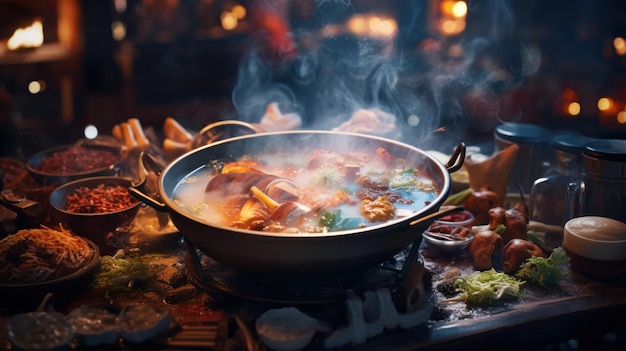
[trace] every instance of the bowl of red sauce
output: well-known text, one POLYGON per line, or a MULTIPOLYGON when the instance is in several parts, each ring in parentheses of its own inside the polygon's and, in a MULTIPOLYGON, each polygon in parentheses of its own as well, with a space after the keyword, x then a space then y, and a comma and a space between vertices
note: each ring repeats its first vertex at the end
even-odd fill
POLYGON ((49 185, 58 185, 82 178, 98 176, 113 176, 119 173, 119 167, 123 158, 122 147, 110 144, 85 143, 77 142, 78 143, 58 146, 47 149, 35 154, 27 160, 26 167, 28 171, 38 184, 46 186, 49 185))
MULTIPOLYGON (((452 213, 440 218, 434 221, 438 224, 454 226, 471 227, 474 220, 474 215, 470 211, 466 210, 461 211, 452 213)), ((448 206, 442 206, 442 210, 448 206)))
POLYGON ((108 254, 116 251, 113 238, 116 228, 129 226, 137 214, 141 204, 128 190, 132 183, 130 178, 111 176, 100 176, 80 179, 67 183, 56 188, 51 193, 49 199, 53 212, 53 216, 60 225, 76 234, 90 239, 99 246, 101 253, 108 254))

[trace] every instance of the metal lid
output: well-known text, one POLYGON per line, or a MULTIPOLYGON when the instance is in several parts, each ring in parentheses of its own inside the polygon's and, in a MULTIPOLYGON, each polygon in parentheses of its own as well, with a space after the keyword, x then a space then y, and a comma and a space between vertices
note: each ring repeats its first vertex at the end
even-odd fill
POLYGON ((548 142, 551 136, 551 132, 545 128, 537 125, 522 123, 505 123, 498 126, 494 129, 494 134, 498 137, 515 143, 532 144, 539 144, 548 142))
POLYGON ((586 144, 583 150, 583 154, 586 156, 603 160, 617 162, 626 162, 626 140, 616 139, 600 139, 586 144))
POLYGON ((618 179, 622 181, 626 180, 626 140, 614 139, 599 139, 589 143, 584 147, 582 152, 584 161, 584 172, 590 175, 618 179))
POLYGON ((572 154, 580 154, 585 145, 597 139, 578 134, 560 134, 553 137, 550 141, 550 146, 557 150, 566 152, 572 154))

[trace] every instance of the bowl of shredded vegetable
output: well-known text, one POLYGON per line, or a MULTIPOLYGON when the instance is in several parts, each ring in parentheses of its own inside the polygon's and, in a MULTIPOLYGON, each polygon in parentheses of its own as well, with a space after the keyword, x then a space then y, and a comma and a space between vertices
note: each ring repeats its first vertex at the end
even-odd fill
POLYGON ((54 189, 49 198, 55 220, 65 227, 79 235, 93 240, 104 254, 115 252, 115 247, 110 246, 111 242, 107 240, 118 227, 128 226, 138 213, 141 203, 129 193, 128 189, 132 183, 132 179, 113 176, 100 176, 80 179, 62 185, 54 189))

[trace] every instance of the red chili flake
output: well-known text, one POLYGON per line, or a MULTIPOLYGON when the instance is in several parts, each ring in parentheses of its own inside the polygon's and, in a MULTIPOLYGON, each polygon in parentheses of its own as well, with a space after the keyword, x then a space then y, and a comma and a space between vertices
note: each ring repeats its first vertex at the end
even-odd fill
POLYGON ((79 213, 104 213, 118 211, 132 206, 140 202, 131 195, 126 187, 120 186, 112 186, 103 184, 99 184, 96 188, 84 187, 79 187, 71 194, 67 196, 66 209, 68 212, 79 213))
POLYGON ((115 164, 118 160, 118 156, 111 151, 103 149, 83 147, 81 146, 72 146, 65 150, 53 153, 42 160, 40 164, 35 167, 40 172, 52 174, 69 174, 85 172, 102 169, 115 164))

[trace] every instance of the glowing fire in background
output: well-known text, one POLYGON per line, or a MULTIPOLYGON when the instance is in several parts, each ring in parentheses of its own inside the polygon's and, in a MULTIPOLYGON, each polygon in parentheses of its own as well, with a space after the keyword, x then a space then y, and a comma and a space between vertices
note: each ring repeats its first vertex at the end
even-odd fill
MULTIPOLYGON (((596 99, 596 106, 590 106, 586 108, 590 111, 591 107, 597 111, 599 121, 608 125, 613 125, 616 123, 619 125, 626 125, 626 99, 622 98, 619 96, 601 96, 596 99)), ((562 91, 563 111, 565 116, 577 117, 581 115, 584 107, 581 102, 581 98, 575 90, 568 88, 562 91)), ((616 56, 626 56, 626 40, 622 37, 615 37, 612 41, 613 50, 616 56)), ((587 114, 593 113, 587 110, 587 114)))
POLYGON ((35 20, 31 26, 24 28, 18 28, 13 34, 8 41, 7 46, 8 50, 16 50, 22 48, 31 48, 40 47, 44 43, 43 26, 41 20, 35 20))
POLYGON ((223 29, 228 30, 235 30, 239 24, 239 22, 246 17, 247 11, 244 6, 239 4, 235 4, 230 10, 226 10, 221 13, 220 17, 220 21, 223 29))
POLYGON ((440 2, 440 16, 438 27, 440 34, 447 36, 459 34, 465 30, 466 26, 466 18, 468 10, 467 3, 464 1, 444 0, 440 2))
POLYGON ((377 38, 393 38, 397 33, 397 24, 394 19, 375 15, 354 15, 347 23, 348 29, 353 33, 358 36, 377 38))

